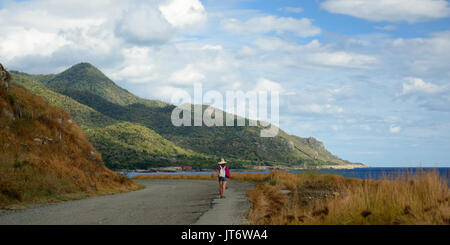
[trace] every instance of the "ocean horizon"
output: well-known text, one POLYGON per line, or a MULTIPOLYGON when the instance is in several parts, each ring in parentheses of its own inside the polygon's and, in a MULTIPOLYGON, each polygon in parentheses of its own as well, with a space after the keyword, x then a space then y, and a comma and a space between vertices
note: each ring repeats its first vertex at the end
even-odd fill
MULTIPOLYGON (((450 167, 369 167, 367 168, 343 169, 325 169, 303 170, 287 170, 287 172, 294 173, 327 173, 341 175, 347 178, 374 179, 382 179, 386 178, 390 179, 395 178, 404 174, 413 174, 417 173, 421 171, 426 172, 433 171, 437 171, 440 177, 444 179, 449 179, 450 175, 450 167)), ((215 171, 189 171, 169 172, 151 172, 147 173, 133 172, 121 173, 130 178, 140 175, 157 175, 161 174, 180 175, 194 175, 201 174, 206 175, 215 174, 215 171)), ((253 170, 238 170, 234 171, 231 169, 231 173, 259 173, 266 174, 271 172, 267 170, 263 171, 253 170)))

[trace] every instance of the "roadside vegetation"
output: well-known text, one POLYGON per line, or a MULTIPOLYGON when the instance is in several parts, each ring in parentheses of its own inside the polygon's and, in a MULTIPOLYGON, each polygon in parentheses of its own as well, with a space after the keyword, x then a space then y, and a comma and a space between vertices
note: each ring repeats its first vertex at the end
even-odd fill
MULTIPOLYGON (((260 225, 450 225, 449 180, 440 176, 436 171, 428 172, 420 171, 414 174, 410 173, 387 176, 381 180, 365 180, 315 172, 297 174, 284 172, 275 170, 268 174, 232 174, 232 180, 251 181, 257 182, 255 188, 248 191, 247 196, 252 200, 252 208, 248 217, 251 224, 260 225)), ((146 175, 136 176, 135 179, 196 179, 217 180, 215 173, 210 175, 146 175)))
POLYGON ((139 188, 134 182, 106 168, 100 155, 88 141, 84 133, 71 118, 69 113, 50 105, 40 97, 29 93, 23 89, 11 86, 8 91, 0 88, 0 209, 8 209, 34 203, 38 203, 77 199, 89 196, 122 192, 133 190, 139 188))

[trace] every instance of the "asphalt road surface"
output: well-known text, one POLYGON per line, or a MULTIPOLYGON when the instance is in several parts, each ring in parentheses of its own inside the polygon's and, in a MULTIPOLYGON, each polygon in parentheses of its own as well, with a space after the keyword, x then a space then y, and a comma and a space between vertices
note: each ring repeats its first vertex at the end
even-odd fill
POLYGON ((253 187, 252 183, 229 181, 225 199, 219 199, 219 186, 217 181, 195 180, 137 180, 136 182, 147 187, 142 190, 121 194, 111 195, 61 203, 40 205, 35 207, 11 212, 0 215, 0 225, 32 225, 36 224, 55 225, 62 225, 81 224, 92 225, 99 224, 112 225, 116 224, 127 225, 188 225, 192 224, 211 225, 229 225, 246 224, 246 217, 251 205, 245 194, 247 190, 253 187))

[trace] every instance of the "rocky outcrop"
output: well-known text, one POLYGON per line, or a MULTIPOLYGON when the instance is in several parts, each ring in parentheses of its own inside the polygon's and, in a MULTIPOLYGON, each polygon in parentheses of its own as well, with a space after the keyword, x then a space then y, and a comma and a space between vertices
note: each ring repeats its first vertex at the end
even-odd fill
POLYGON ((8 91, 8 90, 10 86, 11 76, 8 71, 5 70, 2 64, 0 64, 0 86, 3 90, 8 91))
POLYGON ((319 141, 316 139, 312 137, 310 137, 306 139, 307 143, 314 149, 319 150, 325 149, 324 144, 320 141, 319 141))

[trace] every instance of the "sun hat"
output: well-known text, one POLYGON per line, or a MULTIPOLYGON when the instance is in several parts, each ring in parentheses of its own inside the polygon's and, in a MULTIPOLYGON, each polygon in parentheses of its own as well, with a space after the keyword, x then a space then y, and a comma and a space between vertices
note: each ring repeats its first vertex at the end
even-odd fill
POLYGON ((224 159, 222 157, 220 162, 217 163, 220 164, 225 164, 226 163, 224 159))

